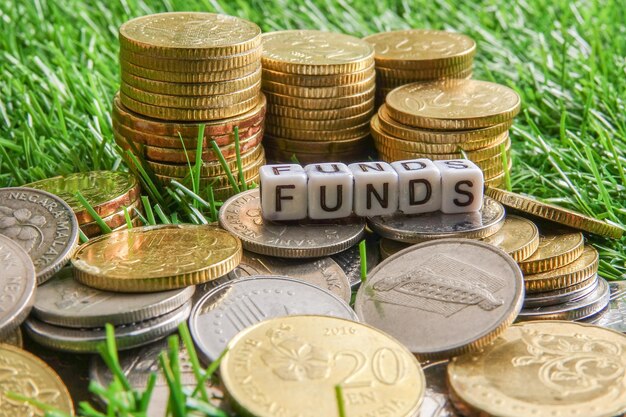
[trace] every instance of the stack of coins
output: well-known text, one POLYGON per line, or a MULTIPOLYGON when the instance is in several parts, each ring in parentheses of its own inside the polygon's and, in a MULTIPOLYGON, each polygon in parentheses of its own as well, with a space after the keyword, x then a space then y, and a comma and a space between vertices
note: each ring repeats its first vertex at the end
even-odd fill
POLYGON ((499 186, 504 182, 505 170, 511 168, 509 128, 520 109, 520 97, 516 92, 502 85, 478 80, 448 80, 423 83, 414 83, 396 88, 386 96, 385 103, 370 122, 375 145, 380 157, 386 161, 426 158, 434 160, 446 160, 464 158, 470 159, 483 170, 486 185, 499 186))
POLYGON ((135 177, 130 173, 118 171, 92 171, 55 177, 35 182, 27 185, 29 187, 44 190, 60 197, 71 207, 75 214, 82 232, 89 238, 97 236, 102 233, 100 226, 77 198, 77 193, 80 192, 87 202, 102 219, 106 225, 114 231, 127 227, 124 207, 128 212, 133 226, 138 226, 140 222, 139 214, 142 214, 142 207, 140 197, 140 186, 135 177))
POLYGON ((257 180, 258 168, 265 161, 261 143, 265 110, 265 101, 261 93, 261 30, 256 24, 239 18, 211 13, 180 12, 150 15, 134 19, 124 24, 119 30, 122 89, 113 101, 113 125, 116 141, 123 149, 128 149, 141 155, 160 181, 168 182, 174 179, 183 181, 190 171, 189 164, 195 164, 200 126, 203 124, 201 185, 213 187, 215 195, 222 198, 233 193, 226 171, 212 145, 214 140, 226 160, 226 164, 235 174, 238 170, 237 153, 241 156, 243 176, 247 182, 257 180), (239 148, 235 144, 235 127, 239 128, 239 148))
POLYGON ((369 36, 363 39, 373 45, 375 49, 375 59, 377 83, 376 99, 378 104, 384 103, 386 95, 395 88, 409 83, 448 79, 472 78, 472 71, 473 59, 476 52, 476 42, 468 36, 462 34, 444 31, 412 29, 380 33, 369 36))
POLYGON ((310 30, 295 30, 263 34, 263 89, 268 101, 268 112, 264 142, 270 160, 281 162, 292 161, 295 156, 300 163, 331 161, 351 161, 366 160, 369 149, 369 123, 374 107, 375 76, 373 47, 366 42, 347 35, 310 30))

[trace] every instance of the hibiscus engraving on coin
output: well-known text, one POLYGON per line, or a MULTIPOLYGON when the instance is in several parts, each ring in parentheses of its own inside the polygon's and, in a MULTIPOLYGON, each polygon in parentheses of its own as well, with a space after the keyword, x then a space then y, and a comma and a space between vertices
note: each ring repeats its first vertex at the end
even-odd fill
POLYGON ((41 228, 45 226, 46 220, 42 215, 35 215, 29 210, 25 208, 13 211, 10 207, 0 206, 0 229, 1 233, 11 238, 23 248, 26 252, 30 253, 33 248, 39 249, 44 242, 44 235, 41 228))

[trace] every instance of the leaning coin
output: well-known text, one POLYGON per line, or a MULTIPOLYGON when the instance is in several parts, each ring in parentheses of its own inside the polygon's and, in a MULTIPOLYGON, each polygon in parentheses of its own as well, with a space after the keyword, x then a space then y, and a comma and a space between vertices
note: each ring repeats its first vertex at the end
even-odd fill
POLYGON ((71 208, 62 199, 45 191, 22 187, 0 189, 0 234, 7 236, 20 245, 30 256, 35 266, 38 284, 43 283, 68 262, 76 246, 79 230, 77 220, 71 208))
POLYGON ((356 295, 355 309, 360 320, 381 329, 398 338, 421 360, 428 360, 445 358, 480 349, 492 341, 514 320, 522 305, 524 290, 522 273, 514 260, 502 250, 482 242, 465 239, 444 239, 426 242, 412 246, 386 259, 368 275, 368 279, 356 295))
POLYGON ((420 409, 419 417, 456 417, 460 416, 450 401, 447 385, 447 367, 448 361, 441 361, 425 365, 423 369, 426 381, 426 386, 424 400, 420 409))
POLYGON ((565 266, 572 263, 581 256, 584 250, 584 238, 582 233, 566 229, 553 228, 549 229, 542 228, 540 238, 538 249, 528 258, 518 263, 524 274, 536 274, 548 271, 565 266))
POLYGON ((621 333, 586 324, 560 321, 536 322, 513 325, 496 341, 479 352, 454 358, 448 365, 448 386, 455 405, 465 415, 492 417, 515 417, 524 416, 545 417, 564 416, 605 417, 622 415, 626 410, 626 354, 626 337, 621 333))
POLYGON ((360 219, 340 219, 329 221, 302 220, 297 222, 283 223, 264 220, 261 215, 260 193, 258 189, 252 189, 236 195, 225 202, 220 209, 219 214, 220 225, 234 235, 240 238, 245 249, 257 253, 272 256, 290 258, 304 258, 328 256, 342 251, 352 246, 360 240, 364 232, 364 222, 360 219))
POLYGON ((220 375, 237 411, 242 415, 261 417, 277 417, 276 409, 284 416, 338 416, 335 386, 342 386, 346 416, 375 416, 398 417, 414 416, 418 412, 423 399, 425 382, 421 367, 408 350, 395 339, 375 328, 339 318, 316 316, 292 316, 263 321, 243 331, 229 343, 229 350, 220 364, 220 375))
POLYGON ((20 245, 5 236, 0 235, 0 314, 0 341, 11 336, 14 332, 26 318, 31 310, 35 297, 36 283, 34 266, 30 258, 20 245))
POLYGON ((242 259, 238 266, 226 275, 208 283, 198 285, 193 299, 198 300, 203 297, 205 293, 216 287, 229 281, 262 275, 284 276, 307 282, 327 290, 349 303, 351 295, 351 288, 346 275, 343 270, 334 260, 329 257, 313 259, 289 259, 270 257, 244 251, 242 259))
POLYGON ((194 292, 194 286, 168 291, 140 294, 130 294, 101 291, 84 285, 73 279, 73 271, 72 267, 66 267, 46 283, 38 288, 32 314, 38 319, 46 323, 61 326, 77 328, 84 328, 103 327, 107 323, 118 325, 133 323, 151 319, 172 311, 181 306, 190 299, 194 292))
POLYGON ((583 297, 594 291, 598 284, 598 278, 597 274, 593 274, 591 277, 579 283, 563 288, 547 291, 532 293, 526 292, 523 308, 529 308, 562 304, 569 301, 583 297))
MULTIPOLYGON (((341 267, 345 272, 348 277, 350 284, 353 289, 357 288, 361 283, 361 260, 359 246, 355 245, 349 249, 331 256, 341 267)), ((380 252, 378 249, 377 240, 372 233, 371 234, 366 235, 366 255, 367 271, 371 271, 378 263, 380 259, 380 252)))
POLYGON ((496 233, 483 239, 487 243, 491 244, 500 248, 506 252, 517 261, 521 261, 531 256, 537 249, 539 245, 539 231, 536 225, 532 221, 518 216, 508 215, 505 220, 503 227, 496 233))
POLYGON ((456 214, 445 214, 439 211, 417 215, 406 215, 399 213, 387 216, 377 216, 368 218, 368 224, 370 228, 385 238, 410 243, 416 243, 428 240, 444 238, 482 238, 494 234, 503 226, 505 218, 505 211, 502 205, 489 197, 485 197, 482 208, 479 212, 456 214))
POLYGON ((521 310, 517 318, 518 321, 539 320, 580 320, 589 317, 602 311, 609 303, 609 287, 607 282, 603 278, 599 277, 597 286, 592 292, 580 298, 561 304, 531 308, 525 308, 521 310))
POLYGON ((603 312, 595 316, 590 318, 589 323, 606 328, 621 332, 626 334, 626 281, 615 281, 609 283, 610 293, 610 300, 608 308, 603 312))
POLYGON ((39 408, 24 401, 17 401, 6 397, 7 393, 11 392, 25 397, 43 402, 47 405, 67 414, 73 414, 73 405, 71 397, 67 389, 57 374, 39 358, 21 349, 5 344, 0 344, 0 415, 5 417, 38 416, 43 414, 39 408))
POLYGON ((225 283, 205 295, 194 307, 189 320, 191 334, 198 349, 198 353, 208 362, 216 360, 230 341, 236 334, 262 320, 289 315, 306 314, 329 315, 357 321, 356 315, 346 302, 327 291, 311 284, 285 277, 271 276, 260 276, 252 278, 225 283))
MULTIPOLYGON (((51 349, 63 351, 82 353, 97 353, 99 345, 106 341, 106 333, 104 328, 84 329, 67 328, 48 324, 30 317, 25 323, 24 328, 32 340, 51 349)), ((115 326, 116 343, 119 350, 124 350, 145 345, 163 338, 176 330, 177 326, 188 318, 191 310, 191 301, 175 310, 162 316, 135 323, 115 326)))

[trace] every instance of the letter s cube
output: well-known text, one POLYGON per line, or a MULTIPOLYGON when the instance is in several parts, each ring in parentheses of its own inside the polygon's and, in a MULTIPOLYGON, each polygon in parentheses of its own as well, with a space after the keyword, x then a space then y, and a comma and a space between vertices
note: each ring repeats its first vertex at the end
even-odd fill
POLYGON ((307 217, 308 202, 307 199, 307 176, 304 170, 300 165, 294 164, 283 164, 279 165, 268 165, 262 166, 259 170, 260 178, 260 189, 262 214, 263 218, 273 221, 292 220, 299 220, 307 217))
POLYGON ((441 209, 442 198, 441 189, 441 175, 439 170, 435 164, 429 159, 417 159, 413 160, 396 161, 390 164, 397 171, 399 178, 399 210, 405 214, 416 214, 437 211, 441 209))
POLYGON ((441 211, 449 214, 479 211, 482 207, 484 188, 484 177, 481 169, 471 161, 464 159, 458 160, 449 160, 433 161, 441 173, 442 202, 441 211))
POLYGON ((398 209, 398 174, 388 163, 382 162, 362 162, 348 165, 348 167, 352 172, 354 179, 354 211, 357 216, 364 216, 391 215, 398 209))
POLYGON ((304 169, 308 176, 308 214, 311 219, 328 219, 349 217, 352 213, 353 199, 353 175, 346 164, 334 163, 328 163, 310 164, 305 166, 304 169))

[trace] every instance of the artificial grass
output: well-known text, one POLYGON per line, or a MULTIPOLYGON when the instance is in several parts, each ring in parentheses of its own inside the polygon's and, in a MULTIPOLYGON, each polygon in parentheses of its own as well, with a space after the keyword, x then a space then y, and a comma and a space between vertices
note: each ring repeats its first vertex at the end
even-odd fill
MULTIPOLYGON (((131 17, 157 12, 180 10, 214 11, 245 17, 257 23, 266 31, 294 28, 311 28, 344 32, 358 36, 408 27, 446 29, 467 33, 479 42, 473 78, 495 81, 512 87, 522 96, 523 110, 513 127, 513 168, 510 180, 514 191, 521 191, 620 225, 626 225, 625 172, 626 121, 624 117, 626 90, 626 10, 620 1, 578 1, 558 0, 459 2, 442 0, 434 1, 257 0, 117 1, 37 0, 31 1, 1 0, 0 17, 3 28, 0 45, 0 186, 13 186, 59 174, 98 169, 117 169, 124 163, 114 144, 110 118, 111 100, 119 85, 117 28, 131 17)), ((601 253, 600 274, 609 279, 621 278, 626 271, 626 254, 620 241, 592 240, 601 253)), ((160 219, 172 219, 163 210, 176 212, 182 190, 167 201, 165 197, 150 194, 160 219)), ((206 221, 205 217, 196 215, 196 202, 179 210, 193 221, 206 221)))

